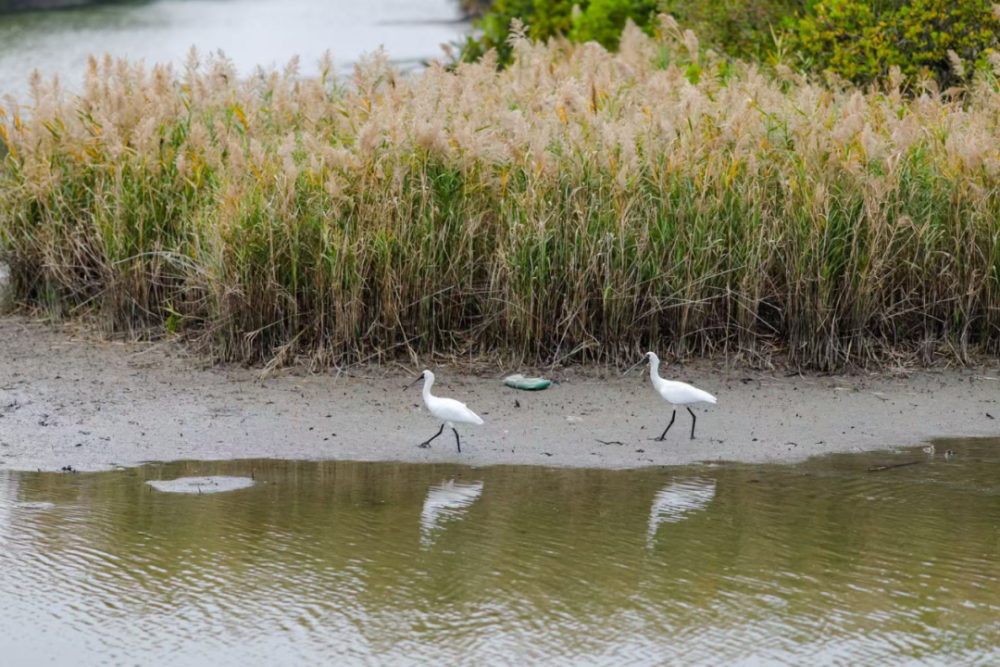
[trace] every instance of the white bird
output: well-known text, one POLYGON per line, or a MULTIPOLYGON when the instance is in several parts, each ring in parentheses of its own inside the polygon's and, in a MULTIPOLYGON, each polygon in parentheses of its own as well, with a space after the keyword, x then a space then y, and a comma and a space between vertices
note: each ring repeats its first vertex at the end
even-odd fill
POLYGON ((684 406, 692 416, 691 440, 694 438, 696 418, 689 406, 694 404, 703 403, 716 404, 717 400, 714 396, 702 390, 682 382, 665 380, 659 376, 658 371, 660 360, 654 352, 650 351, 645 354, 642 360, 629 369, 626 374, 641 364, 649 362, 650 366, 650 377, 654 388, 673 408, 673 413, 670 422, 660 437, 652 439, 660 442, 664 440, 676 417, 676 406, 684 406))
POLYGON ((424 448, 429 448, 431 442, 443 433, 445 426, 451 428, 455 435, 458 452, 461 453, 460 439, 454 424, 463 423, 481 425, 485 422, 463 403, 453 399, 433 396, 430 391, 436 377, 430 370, 424 370, 422 374, 408 386, 413 386, 423 378, 424 384, 422 393, 424 401, 430 413, 444 422, 437 434, 417 446, 424 448))

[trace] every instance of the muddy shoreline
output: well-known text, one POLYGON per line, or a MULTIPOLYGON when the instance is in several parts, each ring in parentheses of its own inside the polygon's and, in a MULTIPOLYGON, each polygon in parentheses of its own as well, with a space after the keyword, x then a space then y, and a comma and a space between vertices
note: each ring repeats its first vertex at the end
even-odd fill
POLYGON ((785 376, 704 362, 671 366, 664 374, 697 385, 719 396, 719 405, 698 407, 697 440, 689 440, 690 416, 680 411, 666 442, 652 442, 670 420, 669 408, 653 393, 647 376, 636 371, 624 378, 611 368, 570 369, 547 374, 557 383, 543 392, 525 392, 500 386, 503 375, 523 369, 496 369, 477 375, 439 366, 436 393, 465 401, 487 421, 483 427, 462 427, 463 453, 457 453, 449 433, 435 441, 431 449, 416 448, 440 426, 422 406, 419 388, 401 390, 414 376, 399 366, 352 369, 353 378, 332 373, 312 375, 299 368, 259 382, 257 371, 231 367, 205 367, 204 361, 176 343, 139 344, 103 341, 79 327, 6 316, 0 322, 0 469, 92 471, 156 461, 188 459, 211 460, 254 458, 374 460, 619 468, 692 463, 702 461, 789 462, 824 453, 913 446, 935 437, 1000 436, 1000 372, 996 367, 926 370, 901 375, 785 376))

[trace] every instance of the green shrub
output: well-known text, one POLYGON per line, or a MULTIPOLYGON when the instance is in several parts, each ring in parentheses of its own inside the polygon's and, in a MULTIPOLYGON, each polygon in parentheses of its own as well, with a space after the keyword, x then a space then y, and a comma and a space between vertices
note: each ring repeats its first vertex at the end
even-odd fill
POLYGON ((480 34, 469 38, 463 50, 463 60, 470 61, 478 60, 488 49, 496 49, 502 65, 510 61, 511 49, 508 43, 512 20, 517 19, 523 22, 530 37, 537 40, 545 40, 561 35, 575 42, 597 41, 607 48, 616 48, 626 22, 630 19, 640 27, 649 28, 661 4, 655 0, 497 0, 491 9, 477 24, 480 34), (574 16, 574 6, 580 7, 574 16))
POLYGON ((805 15, 790 22, 791 48, 798 52, 807 68, 832 71, 856 83, 865 84, 886 75, 892 67, 899 67, 904 75, 910 78, 929 74, 945 86, 963 82, 974 67, 985 66, 991 54, 1000 50, 1000 9, 989 0, 921 0, 874 2, 863 0, 817 0, 805 15))
POLYGON ((772 28, 776 29, 789 17, 805 9, 806 0, 578 0, 498 0, 477 24, 479 34, 469 39, 463 50, 463 59, 467 61, 477 60, 490 48, 497 49, 502 65, 510 60, 510 48, 507 43, 511 21, 516 18, 524 23, 531 38, 544 41, 560 34, 575 42, 597 41, 607 48, 616 49, 624 25, 629 18, 648 32, 655 14, 664 12, 674 16, 683 28, 695 30, 704 45, 735 56, 759 56, 773 47, 772 28), (580 7, 579 14, 573 15, 574 4, 580 7))
POLYGON ((704 45, 735 57, 747 57, 761 58, 774 48, 774 35, 789 18, 804 12, 807 6, 806 0, 667 0, 663 3, 663 10, 676 18, 682 28, 695 31, 704 45))

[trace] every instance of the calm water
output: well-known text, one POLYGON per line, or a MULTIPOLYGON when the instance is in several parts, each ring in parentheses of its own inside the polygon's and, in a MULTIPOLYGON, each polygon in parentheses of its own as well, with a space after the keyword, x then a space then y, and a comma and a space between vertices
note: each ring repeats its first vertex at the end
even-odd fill
POLYGON ((837 456, 790 467, 733 465, 610 471, 529 468, 257 461, 173 464, 101 474, 0 473, 0 654, 5 664, 135 665, 513 665, 999 665, 1000 653, 1000 441, 951 442, 959 456, 951 460, 914 453, 837 456), (177 495, 151 490, 146 481, 196 475, 245 475, 255 469, 256 487, 212 495, 177 495), (880 473, 865 473, 868 465, 919 459, 925 463, 880 473))
POLYGON ((158 0, 149 2, 99 6, 63 11, 0 15, 0 94, 13 93, 26 102, 27 76, 36 67, 47 77, 58 73, 71 90, 78 89, 89 53, 105 53, 153 62, 181 63, 192 44, 204 52, 222 49, 244 74, 258 65, 285 64, 294 54, 301 57, 303 74, 316 73, 315 63, 326 49, 330 49, 337 65, 347 66, 363 53, 385 46, 393 59, 405 64, 440 55, 440 43, 455 42, 468 27, 455 22, 458 15, 457 3, 452 0, 158 0))

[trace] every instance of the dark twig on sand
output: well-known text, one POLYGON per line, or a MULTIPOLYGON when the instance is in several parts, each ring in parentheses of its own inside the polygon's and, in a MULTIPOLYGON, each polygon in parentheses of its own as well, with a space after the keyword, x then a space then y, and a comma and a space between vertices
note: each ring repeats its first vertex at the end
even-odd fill
POLYGON ((626 444, 620 441, 605 441, 597 439, 596 440, 596 441, 603 445, 623 445, 626 444))

